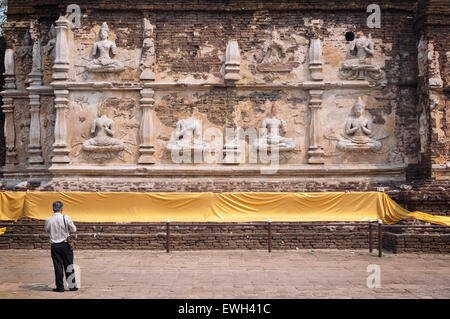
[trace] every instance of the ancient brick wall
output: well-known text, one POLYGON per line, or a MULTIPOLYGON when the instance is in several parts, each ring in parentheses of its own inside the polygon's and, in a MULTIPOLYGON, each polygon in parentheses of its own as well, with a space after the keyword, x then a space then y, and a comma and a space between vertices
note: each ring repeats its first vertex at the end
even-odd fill
MULTIPOLYGON (((369 233, 367 224, 355 225, 346 224, 331 226, 320 224, 316 226, 286 225, 272 225, 271 230, 271 249, 369 249, 369 233)), ((266 224, 261 224, 253 226, 234 226, 186 226, 170 225, 169 250, 233 249, 268 249, 268 228, 266 224)), ((76 244, 78 249, 135 249, 166 250, 166 227, 162 226, 98 225, 93 226, 76 223, 77 227, 76 244)), ((408 229, 384 229, 383 234, 383 249, 396 253, 411 252, 440 253, 450 253, 450 233, 444 229, 408 229)), ((8 227, 6 233, 0 237, 0 249, 49 249, 48 234, 43 232, 43 221, 21 220, 18 224, 33 223, 38 226, 16 226, 8 227)), ((375 255, 378 245, 378 235, 377 226, 372 226, 372 246, 375 255)))
POLYGON ((383 232, 383 247, 395 253, 411 252, 444 253, 450 253, 450 230, 448 228, 392 228, 386 227, 383 232))
MULTIPOLYGON (((81 28, 70 31, 71 61, 70 77, 80 85, 69 94, 70 110, 81 110, 77 113, 68 112, 70 157, 72 164, 91 165, 92 161, 81 156, 81 145, 88 137, 91 124, 96 115, 94 103, 113 110, 120 137, 127 136, 127 154, 110 162, 114 165, 137 164, 139 144, 137 137, 141 118, 139 90, 132 87, 139 85, 138 61, 144 38, 144 16, 154 27, 155 62, 154 112, 156 132, 154 147, 157 164, 172 164, 166 146, 178 120, 195 115, 209 127, 220 129, 227 127, 257 128, 273 106, 280 106, 284 118, 288 123, 288 137, 298 136, 297 152, 282 163, 307 165, 310 119, 308 90, 289 87, 292 83, 311 80, 307 62, 312 20, 321 20, 320 36, 323 42, 324 70, 326 80, 337 80, 337 71, 351 42, 345 40, 345 33, 361 31, 375 40, 376 59, 383 63, 385 78, 383 85, 325 88, 321 113, 324 129, 320 136, 325 152, 326 164, 366 164, 372 168, 380 164, 406 164, 406 180, 399 181, 399 173, 385 172, 383 176, 369 171, 325 176, 318 170, 316 175, 277 175, 213 173, 209 174, 169 173, 159 176, 140 166, 129 176, 117 171, 95 175, 95 165, 78 174, 53 173, 49 171, 54 142, 55 108, 51 91, 41 98, 40 112, 42 153, 45 168, 37 174, 26 174, 27 168, 30 121, 29 99, 24 93, 15 99, 16 165, 8 177, 2 179, 1 189, 51 191, 169 191, 186 192, 267 191, 306 192, 329 191, 376 191, 379 187, 408 209, 450 216, 448 188, 449 135, 450 31, 448 24, 450 12, 447 0, 413 1, 377 1, 382 10, 382 28, 368 28, 366 7, 374 1, 214 1, 148 0, 77 1, 82 13, 81 28), (367 97, 367 112, 378 131, 388 131, 383 138, 389 152, 345 157, 335 156, 332 141, 343 130, 346 115, 360 94, 367 97), (110 92, 99 84, 112 78, 83 73, 83 64, 88 57, 103 22, 107 22, 111 36, 127 69, 112 81, 110 92), (293 69, 291 76, 258 72, 257 56, 274 28, 279 30, 293 69), (226 45, 229 39, 238 39, 241 58, 241 75, 244 85, 240 87, 223 83, 226 45), (418 42, 422 35, 432 46, 434 59, 423 76, 418 76, 418 42), (425 108, 428 133, 424 152, 421 152, 420 116, 425 108), (444 81, 442 87, 429 88, 429 79, 438 76, 444 81), (99 85, 85 91, 85 81, 96 80, 99 85), (174 83, 195 83, 189 87, 174 83), (439 164, 439 174, 433 167, 439 164)), ((43 47, 50 41, 50 27, 73 1, 40 1, 10 0, 7 20, 13 23, 6 34, 6 46, 20 48, 30 20, 38 20, 43 47)), ((180 229, 174 236, 174 245, 180 249, 192 247, 265 248, 265 231, 242 229, 236 231, 225 228, 216 232, 207 228, 198 230, 200 235, 180 229)), ((323 231, 320 238, 311 233, 299 235, 290 227, 276 230, 280 236, 274 236, 274 247, 304 248, 333 247, 357 248, 364 244, 364 230, 335 232, 331 229, 323 231)), ((159 249, 164 242, 161 230, 133 236, 131 230, 109 229, 94 230, 86 228, 88 235, 80 235, 82 247, 126 247, 159 249)), ((407 242, 416 242, 417 234, 403 236, 394 233, 385 237, 386 243, 399 251, 406 250, 407 242)), ((30 61, 16 58, 17 89, 27 89, 26 77, 31 68, 30 61)), ((28 234, 12 233, 15 239, 31 244, 32 238, 39 238, 39 247, 46 247, 45 239, 32 229, 28 234)), ((423 241, 425 247, 445 247, 448 237, 433 234, 432 241, 423 241)), ((5 163, 3 131, 3 117, 0 117, 0 165, 5 163)), ((51 85, 51 64, 44 62, 43 85, 51 85)))
MULTIPOLYGON (((418 141, 416 80, 416 52, 412 1, 383 1, 379 3, 383 10, 383 28, 373 29, 366 26, 368 1, 340 2, 318 1, 314 3, 289 1, 285 2, 220 1, 213 4, 205 2, 151 1, 134 2, 100 1, 96 2, 80 1, 82 26, 72 32, 76 53, 72 56, 75 60, 72 73, 75 80, 82 80, 79 65, 95 40, 97 29, 102 22, 109 23, 112 39, 116 44, 119 51, 125 51, 132 55, 141 48, 144 34, 142 19, 146 16, 155 28, 155 69, 156 81, 177 81, 189 78, 198 79, 218 79, 222 77, 225 50, 228 39, 238 39, 247 74, 242 76, 251 82, 253 77, 258 81, 273 82, 270 74, 262 75, 257 72, 253 57, 263 45, 272 29, 282 29, 281 39, 290 43, 289 36, 294 33, 298 40, 287 49, 288 54, 295 52, 300 57, 299 61, 290 61, 294 64, 305 63, 307 43, 310 36, 309 20, 322 20, 321 34, 324 41, 324 68, 332 73, 338 68, 341 57, 336 56, 336 49, 341 50, 350 44, 343 39, 343 33, 361 31, 376 39, 377 54, 385 56, 386 85, 378 91, 363 90, 356 94, 355 90, 328 93, 337 96, 350 96, 355 100, 360 93, 369 96, 368 112, 371 116, 376 127, 381 130, 388 125, 393 127, 393 131, 388 137, 387 148, 392 147, 389 155, 363 156, 364 161, 408 163, 412 172, 417 162, 418 141)), ((176 123, 180 118, 193 115, 194 109, 211 127, 240 126, 244 128, 258 126, 272 105, 283 105, 284 116, 293 118, 289 135, 299 135, 299 150, 306 147, 309 116, 307 95, 284 88, 264 90, 213 87, 209 89, 157 89, 155 95, 155 112, 159 122, 159 130, 155 147, 155 157, 160 157, 161 163, 169 162, 164 148, 176 123)), ((39 1, 35 2, 11 1, 8 12, 10 21, 24 22, 28 19, 38 19, 44 45, 48 40, 49 27, 65 9, 70 2, 39 1)), ((28 139, 29 116, 25 101, 17 101, 18 122, 15 129, 19 132, 17 149, 19 166, 26 160, 28 139)), ((9 45, 19 46, 26 30, 19 24, 9 31, 9 45)), ((25 88, 25 76, 28 72, 23 61, 18 61, 18 88, 25 88)), ((81 113, 69 118, 69 123, 80 117, 81 132, 90 124, 91 118, 81 113)), ((136 71, 127 71, 118 77, 120 81, 132 81, 136 71)), ((304 152, 291 158, 291 162, 306 163, 306 156, 304 152)), ((50 165, 51 149, 43 149, 45 164, 50 165)), ((52 136, 42 134, 42 145, 52 145, 52 136)), ((70 145, 80 145, 80 141, 69 133, 70 145)), ((355 101, 337 100, 338 109, 355 101)), ((74 147, 71 153, 71 159, 78 162, 73 156, 80 151, 74 147)), ((44 70, 44 83, 49 85, 50 79, 45 74, 49 70, 44 70)), ((74 108, 78 107, 76 101, 79 95, 72 95, 74 108)), ((308 79, 305 71, 298 71, 298 76, 308 79)), ((51 132, 54 126, 50 123, 44 130, 51 132)), ((136 121, 139 121, 139 111, 135 109, 136 121)), ((332 158, 330 162, 337 163, 342 160, 332 158)), ((324 116, 333 117, 333 113, 328 111, 324 116)), ((124 161, 137 161, 134 156, 124 161)), ((131 147, 131 152, 137 153, 136 147, 131 147)), ((41 112, 55 112, 50 108, 41 112)), ((329 105, 336 102, 330 98, 329 105)), ((137 109, 137 98, 133 97, 137 109)))
MULTIPOLYGON (((0 166, 3 166, 5 164, 5 160, 6 148, 5 143, 4 130, 2 129, 4 126, 4 115, 1 111, 0 118, 0 166)), ((0 37, 0 61, 4 61, 4 54, 6 47, 6 45, 4 37, 0 37)), ((3 77, 4 69, 4 63, 0 63, 0 91, 3 91, 4 87, 4 75, 3 77)), ((4 104, 0 101, 0 106, 4 104)))
POLYGON ((422 154, 421 165, 426 176, 432 176, 440 179, 448 177, 449 145, 448 111, 450 66, 449 21, 450 10, 447 1, 439 0, 431 0, 427 1, 419 1, 415 18, 415 29, 418 35, 423 36, 428 42, 428 58, 429 64, 423 79, 419 76, 418 88, 419 104, 419 109, 425 108, 428 113, 429 129, 429 138, 426 153, 422 154))

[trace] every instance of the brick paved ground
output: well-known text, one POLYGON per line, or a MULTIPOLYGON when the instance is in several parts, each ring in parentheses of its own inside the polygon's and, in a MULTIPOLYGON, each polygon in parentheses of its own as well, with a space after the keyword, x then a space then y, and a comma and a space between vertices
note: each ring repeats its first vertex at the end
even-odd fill
POLYGON ((55 293, 50 290, 54 287, 53 269, 49 250, 2 250, 0 254, 0 298, 450 298, 450 255, 402 254, 395 255, 386 253, 381 259, 362 250, 355 251, 347 250, 276 250, 270 254, 265 251, 253 250, 242 250, 220 251, 215 250, 195 251, 175 251, 168 254, 161 251, 141 251, 131 250, 121 251, 103 250, 95 251, 75 251, 75 261, 81 268, 81 289, 76 292, 55 293), (381 266, 381 288, 368 288, 366 284, 369 273, 366 271, 369 264, 376 264, 381 266))

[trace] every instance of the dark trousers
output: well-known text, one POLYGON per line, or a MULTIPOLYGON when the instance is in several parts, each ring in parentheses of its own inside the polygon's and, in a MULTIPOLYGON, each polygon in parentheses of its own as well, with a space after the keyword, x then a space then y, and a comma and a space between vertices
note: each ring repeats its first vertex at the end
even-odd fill
MULTIPOLYGON (((72 270, 68 273, 68 266, 73 264, 73 251, 67 242, 61 242, 63 243, 51 244, 51 255, 54 267, 56 288, 59 289, 64 289, 63 274, 65 273, 66 277, 66 281, 67 281, 69 285, 69 277, 74 271, 72 266, 72 270)), ((75 279, 73 275, 73 278, 70 283, 75 283, 75 279)), ((73 288, 74 286, 68 286, 73 288)))

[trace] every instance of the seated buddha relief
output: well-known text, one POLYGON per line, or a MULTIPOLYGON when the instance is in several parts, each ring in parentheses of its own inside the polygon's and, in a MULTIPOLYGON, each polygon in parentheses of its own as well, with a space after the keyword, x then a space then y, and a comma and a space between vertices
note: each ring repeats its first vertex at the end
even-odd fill
POLYGON ((374 46, 371 37, 367 37, 361 32, 357 32, 356 38, 351 45, 345 61, 341 65, 339 72, 339 76, 341 79, 352 80, 379 80, 383 77, 383 73, 380 67, 375 62, 371 61, 374 54, 374 46))
POLYGON ((102 161, 114 158, 117 154, 125 149, 124 143, 120 140, 113 137, 115 133, 114 125, 114 121, 107 115, 105 110, 100 110, 96 119, 92 123, 90 133, 93 137, 83 142, 82 146, 82 150, 88 154, 91 159, 102 161))
POLYGON ((99 33, 100 41, 95 43, 92 49, 92 55, 93 59, 89 61, 86 65, 86 70, 90 72, 94 72, 101 73, 99 72, 114 73, 121 72, 125 69, 123 63, 112 58, 116 55, 116 46, 114 42, 108 40, 109 34, 109 29, 107 23, 103 22, 102 26, 99 33))
POLYGON ((187 151, 202 152, 209 149, 209 145, 202 141, 202 126, 201 121, 190 118, 186 118, 178 121, 175 129, 172 134, 171 138, 166 147, 167 150, 172 152, 187 151))
POLYGON ((373 139, 374 134, 372 122, 370 118, 364 114, 365 105, 360 97, 353 107, 352 113, 345 124, 344 133, 341 137, 337 145, 337 148, 343 151, 362 150, 380 150, 382 146, 380 142, 374 138, 373 139))
POLYGON ((259 131, 259 138, 255 141, 254 147, 259 150, 271 151, 272 149, 276 149, 280 152, 284 152, 291 151, 295 149, 296 145, 293 139, 283 136, 286 133, 287 127, 286 121, 281 119, 277 118, 277 111, 276 107, 272 107, 268 118, 264 119, 261 123, 259 131))

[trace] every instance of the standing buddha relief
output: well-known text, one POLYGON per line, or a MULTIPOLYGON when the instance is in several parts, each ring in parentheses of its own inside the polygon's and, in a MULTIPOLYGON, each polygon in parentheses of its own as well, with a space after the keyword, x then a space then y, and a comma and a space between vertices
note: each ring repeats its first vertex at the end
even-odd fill
POLYGON ((154 80, 155 76, 153 72, 153 69, 155 61, 155 47, 153 38, 154 34, 154 28, 149 19, 144 18, 143 22, 144 26, 144 35, 143 33, 144 38, 142 46, 142 50, 140 62, 140 66, 141 74, 140 78, 144 80, 154 80))
POLYGON ((18 55, 22 60, 26 58, 27 57, 31 59, 32 57, 33 51, 33 47, 30 34, 28 28, 23 39, 22 45, 18 48, 18 55))
POLYGON ((56 31, 54 25, 52 24, 49 31, 49 39, 46 46, 45 45, 45 50, 49 60, 53 63, 53 62, 55 58, 56 37, 56 31))
POLYGON ((28 29, 27 29, 21 44, 17 49, 15 57, 16 57, 16 65, 18 68, 16 71, 16 76, 18 87, 20 89, 27 87, 25 83, 27 75, 31 72, 32 68, 33 60, 33 45, 31 37, 28 29))

